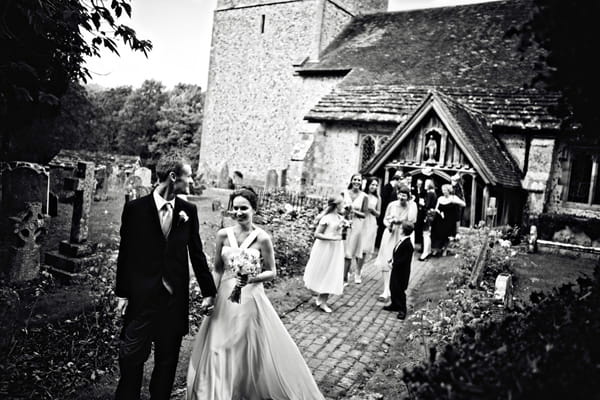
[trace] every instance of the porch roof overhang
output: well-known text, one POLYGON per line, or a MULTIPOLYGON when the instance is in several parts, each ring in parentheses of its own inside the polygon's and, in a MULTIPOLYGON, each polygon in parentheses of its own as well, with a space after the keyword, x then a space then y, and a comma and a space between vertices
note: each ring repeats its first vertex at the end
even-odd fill
MULTIPOLYGON (((482 114, 471 109, 436 91, 430 91, 425 98, 408 119, 393 132, 390 139, 361 172, 368 174, 374 174, 386 165, 394 153, 428 113, 433 110, 441 120, 478 175, 482 178, 485 183, 494 186, 498 185, 508 188, 521 188, 521 173, 513 160, 505 151, 491 132, 491 128, 482 114)), ((439 169, 448 169, 448 166, 439 165, 429 167, 439 169)), ((412 164, 416 168, 420 165, 412 164)))

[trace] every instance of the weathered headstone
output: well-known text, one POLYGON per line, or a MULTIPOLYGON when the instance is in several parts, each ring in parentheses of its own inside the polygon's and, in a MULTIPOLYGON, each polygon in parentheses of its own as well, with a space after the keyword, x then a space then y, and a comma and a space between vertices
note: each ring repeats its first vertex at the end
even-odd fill
POLYGON ((58 216, 58 203, 59 199, 57 195, 55 193, 51 192, 50 191, 49 198, 49 207, 48 214, 52 217, 54 217, 58 216))
POLYGON ((49 270, 60 278, 64 280, 68 281, 75 277, 81 272, 82 268, 95 258, 91 256, 92 250, 91 246, 88 242, 88 236, 89 230, 88 223, 93 194, 95 189, 94 164, 89 162, 79 162, 73 176, 74 177, 65 179, 65 188, 74 191, 73 211, 70 238, 68 241, 64 240, 60 242, 58 251, 47 252, 45 256, 45 263, 49 265, 49 270))
POLYGON ((89 231, 88 222, 90 212, 92 197, 95 188, 94 167, 94 163, 84 162, 78 163, 73 177, 65 179, 65 186, 66 190, 70 190, 75 192, 73 208, 72 222, 70 240, 73 243, 83 243, 87 240, 89 231))
POLYGON ((134 176, 138 176, 141 180, 140 184, 141 186, 150 187, 152 186, 151 178, 152 174, 150 169, 145 167, 140 167, 134 171, 134 176))
POLYGON ((228 164, 224 163, 219 172, 217 186, 220 188, 228 188, 230 179, 229 172, 228 164))
POLYGON ((494 301, 502 303, 506 308, 512 308, 513 302, 512 295, 513 289, 512 282, 512 278, 511 274, 506 273, 502 273, 497 276, 495 283, 495 288, 493 297, 494 301))
POLYGON ((272 169, 267 172, 265 188, 268 191, 274 189, 278 187, 278 176, 276 171, 272 169))
POLYGON ((526 250, 530 253, 537 253, 538 249, 537 239, 538 240, 537 228, 534 224, 530 227, 530 231, 528 239, 528 250, 526 250))
POLYGON ((12 243, 8 251, 7 272, 8 281, 17 282, 32 280, 38 276, 40 268, 40 250, 43 238, 47 232, 48 219, 47 215, 42 214, 42 204, 39 202, 29 202, 25 204, 25 209, 15 216, 9 218, 13 226, 12 243))
POLYGON ((95 169, 95 174, 94 174, 96 181, 96 185, 94 195, 94 201, 103 201, 107 200, 108 196, 108 171, 106 166, 100 166, 95 169))
POLYGON ((26 162, 17 161, 6 163, 3 168, 2 181, 2 208, 5 215, 10 216, 15 215, 26 209, 26 203, 39 202, 42 207, 42 213, 47 215, 49 204, 49 185, 50 175, 48 169, 42 165, 26 162))

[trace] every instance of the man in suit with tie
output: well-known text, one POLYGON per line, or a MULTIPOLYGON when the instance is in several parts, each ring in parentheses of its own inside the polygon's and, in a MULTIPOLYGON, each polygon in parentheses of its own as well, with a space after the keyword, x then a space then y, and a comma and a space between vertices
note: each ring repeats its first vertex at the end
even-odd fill
POLYGON ((401 225, 401 233, 400 238, 393 251, 393 257, 391 261, 392 269, 390 280, 391 304, 384 307, 384 310, 391 311, 398 311, 397 318, 402 320, 406 318, 407 311, 406 298, 406 291, 409 281, 411 264, 414 250, 410 237, 414 229, 413 223, 404 220, 401 225))
POLYGON ((169 399, 173 385, 182 337, 188 332, 189 293, 189 271, 188 256, 204 297, 201 307, 207 314, 211 311, 216 288, 203 251, 199 231, 199 224, 196 206, 178 197, 177 194, 188 194, 192 172, 190 164, 176 156, 163 156, 155 168, 160 183, 151 194, 132 201, 126 204, 122 214, 121 239, 117 264, 116 288, 115 293, 118 298, 117 312, 124 316, 124 325, 121 333, 119 347, 120 380, 116 392, 116 399, 139 399, 140 395, 144 364, 154 343, 155 363, 149 387, 152 399, 169 399))

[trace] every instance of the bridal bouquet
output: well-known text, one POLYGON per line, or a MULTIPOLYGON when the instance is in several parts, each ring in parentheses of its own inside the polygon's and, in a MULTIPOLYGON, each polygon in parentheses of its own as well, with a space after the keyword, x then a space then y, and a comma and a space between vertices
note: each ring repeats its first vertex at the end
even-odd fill
POLYGON ((343 215, 343 219, 341 225, 342 232, 341 230, 341 232, 342 240, 346 240, 348 230, 351 228, 352 224, 352 220, 353 210, 351 205, 346 205, 344 208, 343 215))
MULTIPOLYGON (((241 251, 231 257, 229 263, 234 272, 243 279, 247 283, 248 278, 256 276, 260 271, 260 264, 259 259, 257 256, 245 251, 241 251)), ((237 284, 232 291, 228 299, 237 304, 241 302, 241 290, 243 286, 237 284)))

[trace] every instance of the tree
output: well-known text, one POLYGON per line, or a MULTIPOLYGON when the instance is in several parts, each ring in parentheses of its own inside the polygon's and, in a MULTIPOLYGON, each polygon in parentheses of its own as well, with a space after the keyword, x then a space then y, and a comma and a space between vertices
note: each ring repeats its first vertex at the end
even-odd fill
POLYGON ((148 146, 154 139, 154 137, 158 130, 156 124, 159 119, 159 111, 162 106, 167 100, 167 95, 164 91, 164 87, 161 82, 153 80, 146 80, 139 89, 134 90, 126 100, 119 114, 119 119, 121 123, 117 138, 118 150, 125 154, 136 154, 146 159, 151 157, 148 146))
POLYGON ((186 84, 179 83, 169 94, 169 99, 161 108, 159 112, 159 119, 156 124, 158 130, 154 139, 149 148, 154 158, 157 159, 162 155, 176 151, 180 152, 191 160, 196 160, 199 151, 202 119, 203 103, 203 95, 200 87, 196 85, 186 84))
POLYGON ((600 12, 600 2, 583 0, 533 0, 534 6, 531 18, 525 25, 512 31, 511 34, 520 34, 523 49, 537 44, 547 51, 541 54, 538 65, 538 75, 534 84, 544 84, 548 89, 561 92, 563 96, 562 101, 557 111, 564 120, 564 128, 579 127, 575 131, 579 134, 573 135, 573 129, 568 129, 571 136, 585 142, 599 142, 598 130, 600 119, 596 104, 600 86, 600 76, 597 71, 595 59, 597 51, 597 39, 600 35, 600 25, 595 21, 600 12))
POLYGON ((98 138, 102 137, 107 139, 105 145, 101 150, 112 152, 118 152, 119 150, 117 137, 122 123, 120 116, 120 112, 126 101, 133 91, 131 86, 123 86, 115 88, 111 88, 107 90, 95 91, 88 91, 90 100, 93 104, 96 110, 96 117, 92 122, 93 136, 98 138))
POLYGON ((86 90, 80 85, 75 83, 68 86, 66 93, 60 99, 61 106, 58 115, 35 118, 30 124, 21 126, 14 131, 14 137, 11 147, 11 152, 8 159, 19 160, 27 160, 44 164, 49 162, 51 158, 63 148, 88 149, 98 149, 105 146, 105 137, 93 135, 92 124, 96 116, 96 108, 88 99, 86 90))
POLYGON ((145 55, 153 47, 149 41, 138 39, 133 29, 117 22, 123 13, 131 16, 130 0, 112 0, 109 7, 101 0, 5 0, 0 4, 0 79, 0 137, 2 146, 0 157, 6 158, 10 152, 10 146, 15 130, 42 116, 56 115, 60 107, 60 97, 65 94, 72 82, 85 81, 90 75, 84 64, 84 56, 100 56, 100 50, 103 46, 118 54, 117 45, 118 39, 135 51, 142 51, 145 55), (87 42, 83 34, 89 34, 92 38, 87 42))

